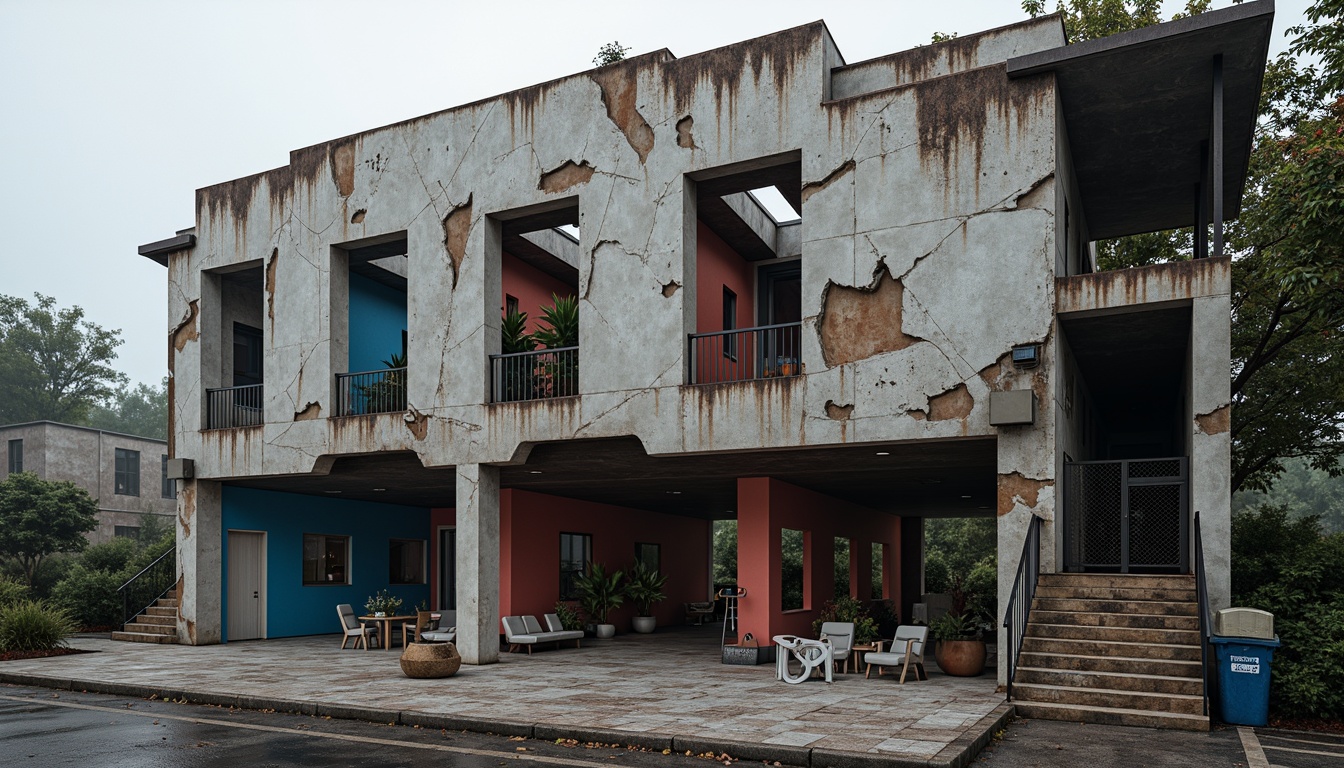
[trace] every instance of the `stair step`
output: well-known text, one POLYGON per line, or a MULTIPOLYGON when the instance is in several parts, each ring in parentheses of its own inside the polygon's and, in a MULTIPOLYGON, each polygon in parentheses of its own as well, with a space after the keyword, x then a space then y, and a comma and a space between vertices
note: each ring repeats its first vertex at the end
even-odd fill
POLYGON ((1017 716, 1040 719, 1156 728, 1164 729, 1208 732, 1209 720, 1207 716, 1125 709, 1121 708, 1081 706, 1043 702, 1014 701, 1017 716))
POLYGON ((1023 651, 1019 657, 1019 668, 1032 668, 1058 670, 1073 670, 1083 672, 1108 672, 1157 675, 1202 680, 1201 661, 1151 659, 1120 656, 1107 656, 1061 653, 1040 653, 1023 651))
POLYGON ((1152 643, 1170 645, 1197 645, 1200 641, 1199 631, 1062 624, 1049 624, 1036 622, 1034 615, 1027 628, 1027 636, 1036 637, 1117 642, 1152 643))
POLYGON ((160 598, 156 601, 155 606, 159 607, 176 609, 178 606, 178 600, 175 598, 160 598))
POLYGON ((1043 596, 1039 586, 1033 604, 1033 615, 1037 610, 1065 612, 1139 614, 1152 615, 1168 615, 1198 617, 1198 607, 1195 602, 1185 601, 1137 600, 1055 597, 1043 596))
POLYGON ((1192 588, 1171 589, 1167 588, 1123 587, 1099 587, 1049 586, 1039 583, 1034 594, 1038 598, 1087 599, 1133 601, 1150 601, 1191 602, 1196 600, 1196 590, 1192 588))
POLYGON ((1094 656, 1119 656, 1142 659, 1156 659, 1190 661, 1199 661, 1201 657, 1201 648, 1197 645, 1170 645, 1114 641, 1084 640, 1026 636, 1022 642, 1022 651, 1036 653, 1057 653, 1094 656))
POLYGON ((1197 616, 1185 616, 1161 614, 1127 613, 1104 613, 1065 611, 1033 610, 1029 620, 1034 623, 1103 627, 1116 627, 1179 630, 1198 631, 1199 621, 1197 616))
POLYGON ((156 606, 150 606, 145 609, 145 615, 161 616, 166 617, 175 617, 177 614, 177 609, 173 607, 156 606))
POLYGON ((1102 707, 1154 712, 1165 712, 1198 715, 1202 714, 1204 703, 1201 695, 1186 695, 1099 688, 1081 688, 1073 686, 1014 682, 1013 695, 1017 701, 1044 702, 1089 707, 1102 707))
POLYGON ((124 626, 125 631, 144 634, 155 634, 176 636, 176 624, 162 624, 142 623, 138 621, 133 621, 124 626))
POLYGON ((157 615, 143 614, 135 618, 136 622, 143 624, 165 625, 176 626, 176 617, 171 615, 157 615))
POLYGON ((1054 587, 1062 586, 1103 587, 1122 587, 1156 589, 1195 589, 1195 581, 1193 575, 1101 574, 1041 574, 1037 583, 1054 587))
POLYGON ((115 641, 120 641, 163 644, 177 644, 177 639, 176 634, 170 635, 145 633, 130 631, 115 631, 111 633, 111 639, 115 641))
POLYGON ((1198 677, 1182 677, 1153 674, 1137 674, 1129 672, 1111 672, 1029 667, 1017 667, 1015 684, 1028 684, 1062 686, 1081 688, 1118 690, 1137 692, 1171 694, 1202 697, 1203 681, 1198 677))

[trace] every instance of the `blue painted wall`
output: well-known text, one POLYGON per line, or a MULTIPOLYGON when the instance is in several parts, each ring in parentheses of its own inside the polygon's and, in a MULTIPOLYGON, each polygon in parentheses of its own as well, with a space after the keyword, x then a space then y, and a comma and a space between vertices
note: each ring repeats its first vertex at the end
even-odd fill
POLYGON ((389 540, 394 539, 426 539, 426 553, 431 532, 429 510, 425 508, 336 499, 225 486, 222 491, 223 544, 223 624, 227 641, 228 573, 228 530, 266 531, 266 626, 268 638, 336 633, 339 629, 335 605, 349 602, 360 615, 367 598, 383 588, 403 599, 403 612, 413 609, 418 602, 429 599, 429 584, 389 586, 389 540), (350 569, 351 585, 302 585, 303 534, 307 533, 350 536, 351 558, 350 569))
POLYGON ((348 372, 360 372, 386 369, 384 362, 394 354, 402 351, 402 332, 407 329, 407 299, 406 294, 352 272, 349 276, 348 372))

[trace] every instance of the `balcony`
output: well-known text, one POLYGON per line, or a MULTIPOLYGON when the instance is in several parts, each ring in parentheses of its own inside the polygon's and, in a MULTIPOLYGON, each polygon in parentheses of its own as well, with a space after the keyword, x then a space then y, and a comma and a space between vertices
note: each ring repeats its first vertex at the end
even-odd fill
POLYGON ((353 416, 400 412, 407 410, 406 378, 407 370, 404 366, 379 370, 336 375, 336 414, 340 416, 353 416))
POLYGON ((800 345, 801 322, 772 325, 689 335, 689 351, 691 363, 688 382, 692 385, 733 382, 796 376, 801 374, 800 345))
POLYGON ((209 430, 256 426, 263 423, 262 399, 263 391, 263 384, 206 389, 206 429, 209 430))
POLYGON ((578 395, 579 347, 575 346, 515 353, 491 355, 491 401, 497 403, 530 401, 578 395))

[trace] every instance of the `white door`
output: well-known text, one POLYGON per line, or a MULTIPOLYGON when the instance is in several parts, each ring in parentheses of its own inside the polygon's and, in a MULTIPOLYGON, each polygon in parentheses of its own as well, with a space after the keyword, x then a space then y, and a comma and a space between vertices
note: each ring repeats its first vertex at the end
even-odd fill
POLYGON ((228 531, 228 598, 227 641, 264 638, 265 634, 263 607, 265 603, 264 584, 264 574, 265 534, 257 532, 228 531))

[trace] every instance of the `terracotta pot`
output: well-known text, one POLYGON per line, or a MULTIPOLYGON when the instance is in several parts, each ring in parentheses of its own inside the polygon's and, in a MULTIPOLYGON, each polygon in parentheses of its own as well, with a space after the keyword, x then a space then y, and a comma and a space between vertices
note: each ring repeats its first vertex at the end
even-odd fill
POLYGON ((986 660, 986 644, 980 640, 945 640, 939 642, 935 651, 935 658, 940 669, 947 675, 969 677, 983 674, 986 660))
POLYGON ((453 643, 426 643, 414 642, 407 645, 400 659, 400 666, 407 677, 423 679, 428 678, 441 678, 454 675, 461 667, 461 658, 453 643))
POLYGON ((651 616, 637 616, 632 619, 633 630, 637 633, 652 633, 656 627, 656 618, 651 616))

